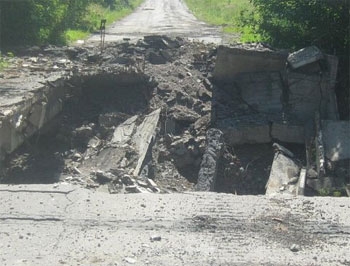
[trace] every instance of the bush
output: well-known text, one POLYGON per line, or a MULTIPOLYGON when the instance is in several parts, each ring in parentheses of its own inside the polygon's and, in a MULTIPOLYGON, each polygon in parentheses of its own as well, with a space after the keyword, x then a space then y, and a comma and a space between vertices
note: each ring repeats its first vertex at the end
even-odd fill
POLYGON ((252 32, 262 40, 271 44, 276 47, 297 49, 311 45, 315 45, 322 49, 324 52, 338 56, 340 60, 339 64, 338 81, 336 91, 338 97, 340 114, 342 119, 349 119, 349 47, 350 41, 349 4, 349 0, 262 0, 250 0, 254 6, 254 13, 243 12, 241 18, 241 23, 245 25, 249 25, 252 32))
POLYGON ((68 27, 77 27, 79 24, 86 11, 87 6, 90 4, 91 0, 29 0, 27 1, 12 1, 0 2, 1 12, 1 19, 0 24, 1 34, 0 39, 3 45, 38 44, 49 43, 60 43, 64 42, 63 32, 68 27))
POLYGON ((323 48, 329 53, 343 55, 348 51, 350 39, 349 36, 349 4, 348 0, 271 0, 251 0, 255 7, 259 15, 256 20, 250 22, 255 25, 256 32, 261 35, 264 40, 280 47, 292 47, 298 48, 309 45, 316 45, 323 48))

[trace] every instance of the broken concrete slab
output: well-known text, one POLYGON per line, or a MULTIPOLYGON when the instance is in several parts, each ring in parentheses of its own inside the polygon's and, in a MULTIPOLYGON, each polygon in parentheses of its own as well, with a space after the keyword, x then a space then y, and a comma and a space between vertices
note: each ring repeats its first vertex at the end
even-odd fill
POLYGON ((239 87, 241 96, 244 102, 248 104, 250 108, 251 108, 259 112, 272 113, 281 113, 283 106, 281 100, 282 95, 283 91, 283 86, 281 81, 281 77, 279 72, 257 72, 259 73, 252 72, 252 73, 239 74, 235 82, 239 87))
POLYGON ((228 83, 234 81, 238 73, 255 72, 260 72, 281 71, 285 68, 286 61, 288 54, 281 52, 281 53, 272 51, 268 49, 265 49, 261 51, 257 50, 249 50, 240 48, 221 46, 219 46, 217 50, 217 57, 213 77, 216 81, 221 82, 228 83))
POLYGON ((295 195, 296 191, 295 178, 299 176, 299 166, 295 163, 293 159, 292 159, 280 152, 277 152, 275 155, 271 170, 269 179, 266 185, 266 195, 284 194, 288 194, 295 195))
POLYGON ((195 189, 198 191, 214 191, 217 174, 218 165, 222 152, 224 145, 223 138, 223 134, 220 130, 212 128, 207 131, 207 146, 201 162, 200 169, 198 175, 198 180, 195 189))
POLYGON ((325 154, 326 158, 327 158, 333 162, 346 159, 350 159, 350 121, 340 121, 322 120, 321 125, 323 134, 322 135, 322 139, 324 144, 325 154))
POLYGON ((108 128, 115 127, 117 126, 128 119, 129 117, 130 119, 130 115, 124 113, 118 112, 109 112, 101 114, 100 114, 98 119, 98 123, 101 127, 108 128))
MULTIPOLYGON (((329 98, 329 81, 326 76, 314 75, 309 75, 301 73, 290 72, 288 75, 288 112, 300 122, 305 122, 309 120, 313 120, 315 111, 320 110, 322 117, 326 116, 328 107, 329 103, 330 105, 329 98)), ((335 107, 331 108, 334 109, 335 107)))
POLYGON ((300 196, 304 195, 305 191, 306 179, 306 175, 307 173, 305 168, 301 168, 296 191, 296 195, 302 195, 300 196))
POLYGON ((300 67, 317 61, 324 58, 323 53, 315 46, 309 46, 311 47, 306 47, 299 50, 295 52, 290 54, 287 59, 288 63, 295 69, 300 67))
POLYGON ((116 128, 113 134, 112 143, 116 143, 122 145, 130 141, 133 133, 136 126, 136 122, 139 116, 137 115, 135 115, 125 121, 120 125, 116 128))
MULTIPOLYGON (((62 77, 57 76, 49 78, 45 86, 37 81, 30 84, 36 86, 35 91, 28 92, 31 96, 22 97, 19 99, 10 95, 2 93, 2 90, 8 85, 7 82, 2 82, 0 88, 0 156, 11 153, 23 143, 25 139, 26 139, 42 128, 44 125, 50 121, 62 110, 65 91, 64 88, 64 81, 62 77), (14 104, 10 106, 9 104, 14 104)), ((29 90, 27 87, 28 84, 19 83, 23 85, 23 90, 29 90)))
POLYGON ((327 63, 327 71, 329 79, 330 84, 330 88, 333 89, 335 86, 337 77, 338 67, 339 60, 337 56, 326 54, 324 55, 327 63))
POLYGON ((148 115, 146 115, 142 122, 138 125, 139 116, 137 115, 131 117, 117 127, 109 144, 95 155, 91 156, 84 161, 81 166, 83 173, 87 174, 93 169, 106 172, 110 171, 112 169, 116 169, 120 168, 127 171, 126 163, 130 167, 134 167, 133 172, 135 176, 139 175, 147 152, 152 141, 152 137, 155 135, 155 131, 159 119, 160 109, 157 110, 148 115), (132 154, 132 158, 125 159, 127 154, 132 154), (125 162, 126 159, 129 162, 125 162))
POLYGON ((264 143, 268 143, 271 141, 270 130, 270 123, 265 116, 259 115, 252 115, 248 116, 242 116, 236 119, 225 119, 217 121, 217 127, 224 132, 225 140, 227 144, 232 145, 249 144, 264 143))
POLYGON ((304 126, 300 124, 299 125, 292 122, 286 121, 284 121, 276 122, 275 121, 272 123, 271 134, 272 139, 275 139, 283 142, 294 143, 304 144, 304 137, 305 135, 304 130, 304 126))
POLYGON ((146 117, 142 123, 138 126, 134 135, 133 136, 132 140, 135 145, 136 151, 138 152, 139 158, 137 164, 133 173, 136 176, 140 174, 141 168, 144 162, 144 160, 152 142, 152 138, 156 136, 156 130, 161 110, 160 108, 147 115, 146 117))

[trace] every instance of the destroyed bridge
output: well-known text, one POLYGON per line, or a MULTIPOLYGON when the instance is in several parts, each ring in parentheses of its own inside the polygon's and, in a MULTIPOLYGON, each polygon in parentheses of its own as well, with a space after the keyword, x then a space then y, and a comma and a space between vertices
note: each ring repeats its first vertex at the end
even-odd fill
POLYGON ((349 265, 349 165, 349 121, 339 121, 335 88, 338 58, 323 53, 316 47, 308 47, 291 53, 258 44, 220 46, 153 34, 134 42, 107 43, 103 50, 90 44, 73 47, 34 47, 18 51, 18 57, 9 59, 11 65, 0 74, 0 207, 1 265, 10 265, 277 265, 349 265), (332 197, 305 197, 301 196, 334 196, 332 197))
POLYGON ((4 72, 1 83, 0 136, 1 179, 3 183, 44 183, 67 182, 115 193, 147 192, 214 191, 241 194, 266 194, 319 195, 326 193, 347 196, 349 179, 349 122, 339 120, 334 89, 337 70, 337 57, 323 53, 315 46, 291 53, 258 45, 217 46, 161 36, 147 36, 135 44, 126 42, 108 45, 103 52, 90 46, 60 48, 56 47, 32 48, 23 52, 23 56, 13 60, 13 66, 4 72))

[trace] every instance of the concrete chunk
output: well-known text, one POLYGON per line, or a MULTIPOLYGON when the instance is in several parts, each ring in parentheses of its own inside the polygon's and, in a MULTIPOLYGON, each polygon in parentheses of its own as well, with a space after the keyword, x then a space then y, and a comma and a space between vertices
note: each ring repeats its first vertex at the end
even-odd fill
POLYGON ((269 179, 266 185, 266 195, 281 194, 295 194, 296 185, 289 181, 291 181, 294 177, 298 175, 299 171, 299 167, 293 160, 281 153, 277 152, 275 155, 271 170, 269 179))
POLYGON ((248 50, 240 48, 232 48, 223 46, 219 46, 217 58, 213 76, 217 80, 221 82, 231 82, 239 73, 254 72, 258 72, 279 71, 283 70, 285 66, 287 56, 288 55, 271 51, 264 51, 248 50))
POLYGON ((198 191, 214 191, 217 173, 218 162, 221 156, 224 145, 223 140, 223 134, 220 130, 212 128, 207 131, 207 146, 201 163, 200 170, 198 176, 198 182, 195 188, 198 191))
POLYGON ((282 105, 281 100, 283 88, 279 72, 270 72, 262 73, 247 73, 239 75, 237 79, 237 83, 241 90, 241 95, 243 100, 247 103, 255 110, 260 112, 269 113, 280 113, 282 109, 282 105))
POLYGON ((346 159, 350 159, 350 121, 340 121, 322 120, 321 125, 322 123, 322 132, 323 132, 322 136, 325 152, 325 157, 332 161, 337 161, 346 159))
POLYGON ((271 141, 270 134, 269 135, 270 129, 270 128, 268 124, 253 124, 251 125, 242 125, 234 127, 232 127, 224 129, 225 137, 225 139, 229 145, 251 144, 262 143, 267 143, 271 141))
POLYGON ((304 168, 302 168, 300 172, 298 185, 296 193, 298 195, 304 195, 305 190, 306 178, 306 169, 304 168))
POLYGON ((123 144, 128 142, 132 136, 136 123, 138 116, 136 115, 128 119, 123 123, 116 128, 113 135, 112 143, 114 143, 123 144))
POLYGON ((274 122, 272 125, 271 135, 273 139, 276 139, 283 142, 304 144, 304 128, 302 125, 298 125, 292 124, 288 122, 282 123, 284 122, 274 122))
POLYGON ((139 157, 136 168, 135 167, 134 174, 135 176, 139 175, 141 170, 142 165, 146 156, 146 154, 152 141, 153 136, 155 135, 155 131, 158 123, 161 109, 157 109, 148 115, 144 120, 137 128, 136 133, 133 135, 132 140, 135 145, 137 151, 139 155, 139 157))
POLYGON ((287 59, 288 63, 295 69, 300 67, 317 61, 324 58, 323 54, 322 53, 316 46, 309 46, 311 47, 306 47, 299 50, 289 55, 287 59))

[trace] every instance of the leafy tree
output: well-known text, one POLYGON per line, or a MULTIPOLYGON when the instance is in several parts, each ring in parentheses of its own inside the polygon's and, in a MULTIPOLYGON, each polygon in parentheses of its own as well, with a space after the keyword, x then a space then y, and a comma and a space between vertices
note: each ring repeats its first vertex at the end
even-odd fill
POLYGON ((40 44, 48 43, 61 44, 65 42, 63 34, 66 29, 74 29, 91 30, 94 26, 89 19, 86 19, 87 9, 93 2, 99 6, 109 7, 112 9, 122 9, 126 7, 131 7, 131 0, 24 0, 22 1, 0 0, 0 45, 40 44))
POLYGON ((306 46, 313 45, 317 46, 327 53, 336 55, 340 58, 338 77, 338 86, 336 90, 338 96, 340 111, 343 118, 349 118, 349 62, 350 26, 349 19, 350 15, 349 10, 349 0, 250 0, 255 7, 253 15, 242 14, 242 24, 249 24, 254 33, 263 40, 277 47, 298 49, 306 46))
POLYGON ((252 22, 256 27, 256 31, 261 35, 263 39, 279 47, 291 47, 291 45, 297 48, 308 45, 314 44, 320 46, 329 53, 344 54, 348 49, 350 40, 349 35, 349 0, 252 0, 251 1, 259 14, 258 19, 252 22))
POLYGON ((2 44, 13 45, 25 44, 56 43, 63 43, 63 31, 69 27, 74 27, 78 25, 85 13, 87 7, 92 0, 28 0, 26 1, 0 1, 1 14, 0 21, 1 33, 0 40, 2 44))

